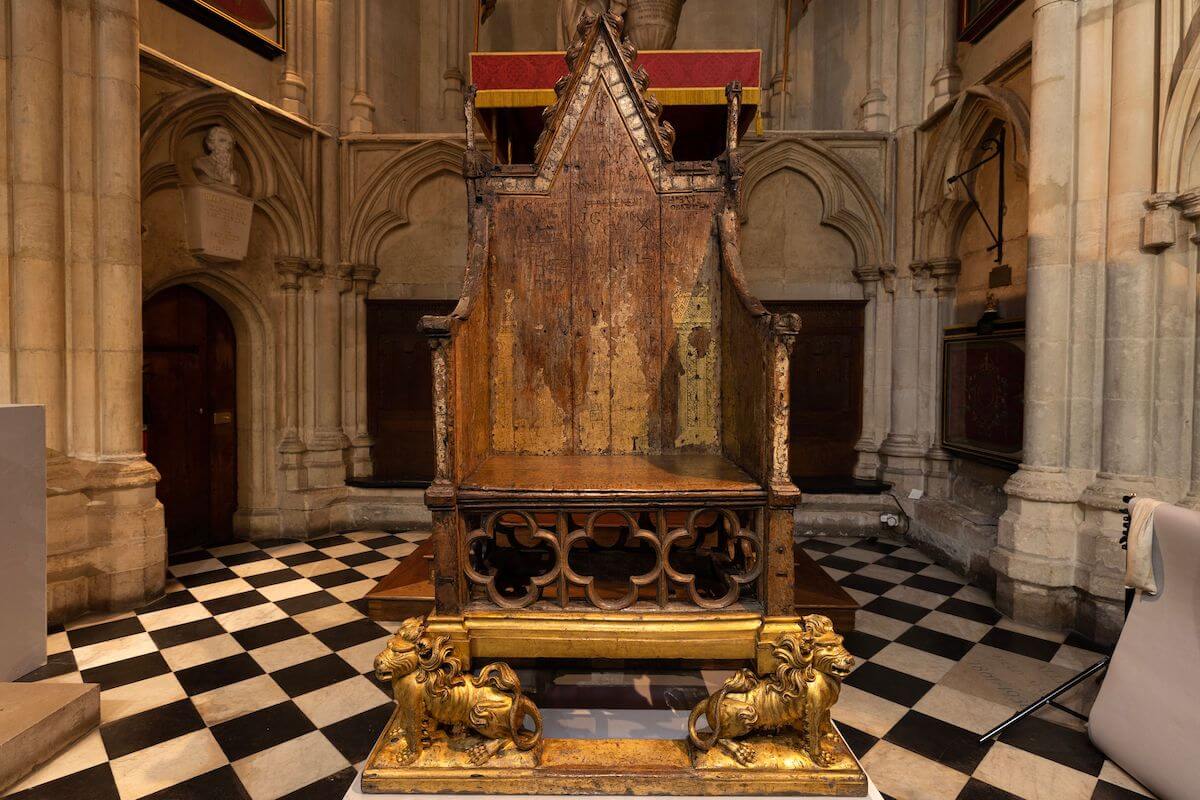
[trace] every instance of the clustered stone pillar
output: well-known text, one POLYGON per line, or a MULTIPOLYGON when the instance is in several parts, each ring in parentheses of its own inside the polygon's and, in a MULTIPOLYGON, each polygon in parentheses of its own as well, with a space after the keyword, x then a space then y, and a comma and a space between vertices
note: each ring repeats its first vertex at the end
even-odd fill
POLYGON ((997 603, 1003 611, 1017 619, 1064 626, 1075 620, 1074 559, 1076 544, 1075 502, 1080 492, 1071 484, 1066 469, 1067 406, 1070 347, 1071 249, 1071 214, 1075 129, 1075 37, 1078 11, 1075 0, 1037 0, 1034 6, 1029 184, 1025 410, 1023 464, 1006 485, 1010 503, 999 524, 997 546, 991 560, 997 574, 997 603))
POLYGON ((879 418, 876 412, 876 399, 877 395, 876 376, 877 318, 879 313, 881 272, 878 267, 856 268, 854 274, 862 286, 865 302, 863 327, 863 369, 862 430, 854 448, 858 454, 854 471, 854 477, 865 480, 877 480, 880 463, 878 432, 879 418))
POLYGON ((300 459, 304 446, 300 436, 300 365, 299 342, 300 331, 299 306, 300 278, 306 269, 303 260, 298 258, 284 257, 276 260, 276 271, 280 281, 279 285, 284 297, 284 328, 281 334, 283 352, 279 366, 282 391, 282 433, 279 448, 285 479, 285 488, 292 490, 303 488, 302 465, 300 459))
POLYGON ((154 495, 158 474, 142 454, 141 375, 140 106, 137 0, 90 0, 72 3, 32 0, 5 5, 10 63, 5 89, 8 108, 11 199, 10 303, 3 311, 11 337, 11 368, 1 369, 9 400, 46 405, 48 461, 48 553, 49 611, 52 622, 87 611, 132 607, 161 592, 165 579, 166 542, 161 506, 154 495))
POLYGON ((374 474, 370 451, 374 443, 368 426, 366 297, 379 272, 378 268, 365 265, 347 264, 342 267, 344 293, 343 312, 343 424, 351 446, 350 470, 353 478, 366 478, 374 474))

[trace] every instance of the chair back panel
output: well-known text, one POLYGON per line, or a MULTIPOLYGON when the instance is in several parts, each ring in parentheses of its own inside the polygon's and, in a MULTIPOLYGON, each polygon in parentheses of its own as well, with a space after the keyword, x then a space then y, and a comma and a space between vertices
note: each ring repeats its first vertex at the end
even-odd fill
POLYGON ((497 197, 491 229, 490 314, 495 338, 492 351, 492 440, 494 452, 532 454, 658 453, 685 450, 715 451, 719 445, 719 287, 713 213, 722 195, 717 192, 658 193, 609 88, 601 81, 595 86, 563 162, 547 195, 502 194, 497 197))

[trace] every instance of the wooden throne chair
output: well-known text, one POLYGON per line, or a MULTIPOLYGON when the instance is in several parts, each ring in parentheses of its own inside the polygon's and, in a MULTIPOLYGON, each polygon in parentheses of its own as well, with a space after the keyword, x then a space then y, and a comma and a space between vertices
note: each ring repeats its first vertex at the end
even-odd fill
POLYGON ((433 518, 434 607, 428 630, 449 637, 461 658, 652 658, 757 661, 764 670, 778 632, 794 627, 793 510, 800 497, 788 474, 788 357, 800 321, 795 315, 770 313, 747 290, 740 259, 737 196, 741 171, 737 151, 740 87, 730 85, 726 153, 711 163, 672 161, 673 132, 647 90, 646 72, 632 68, 635 52, 620 41, 614 20, 585 25, 565 56, 571 72, 558 82, 533 164, 495 164, 475 145, 473 91, 467 109, 468 264, 462 296, 451 315, 421 320, 433 352, 437 476, 425 495, 433 518))

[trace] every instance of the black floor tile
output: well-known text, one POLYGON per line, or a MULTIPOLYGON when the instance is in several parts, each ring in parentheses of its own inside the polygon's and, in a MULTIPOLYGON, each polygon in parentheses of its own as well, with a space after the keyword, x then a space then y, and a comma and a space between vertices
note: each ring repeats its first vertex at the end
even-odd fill
POLYGON ((231 766, 227 765, 184 782, 143 797, 139 800, 252 800, 250 796, 231 766))
POLYGON ((991 742, 980 746, 977 734, 916 711, 909 711, 884 736, 885 740, 968 775, 972 773, 990 749, 991 742))
POLYGON ((293 617, 306 612, 338 604, 340 600, 324 591, 318 591, 283 600, 276 601, 276 605, 289 615, 293 617))
POLYGON ((299 737, 316 729, 305 714, 290 700, 219 724, 210 728, 213 735, 231 762, 238 760, 299 737))
POLYGON ((282 569, 245 577, 246 582, 257 589, 288 582, 300 579, 303 576, 291 569, 282 569))
POLYGON ((979 641, 983 644, 1049 662, 1054 656, 1060 647, 1059 643, 1000 628, 993 628, 979 641))
POLYGON ((262 668, 246 652, 179 671, 174 674, 190 697, 243 680, 263 674, 262 668))
POLYGON ((1092 641, 1076 633, 1072 632, 1067 637, 1064 644, 1077 648, 1089 650, 1101 655, 1110 655, 1113 651, 1113 646, 1101 644, 1092 641))
POLYGON ((81 670, 82 682, 99 684, 101 691, 105 691, 142 680, 171 672, 171 670, 159 652, 154 652, 93 668, 81 670))
POLYGON ((323 549, 333 547, 340 545, 352 543, 352 540, 342 535, 337 535, 333 536, 329 536, 318 539, 307 540, 307 544, 317 549, 323 549))
POLYGON ((858 574, 850 574, 840 579, 838 582, 842 587, 868 592, 875 595, 881 595, 893 588, 894 584, 887 581, 858 574))
POLYGON ((300 565, 329 559, 329 556, 318 550, 313 550, 280 557, 276 559, 290 567, 294 567, 300 565))
POLYGON ((18 793, 7 796, 5 800, 121 800, 109 764, 105 763, 39 785, 18 793))
POLYGON ((1001 618, 1001 614, 993 608, 955 598, 950 598, 937 607, 938 611, 988 625, 995 625, 1001 618))
POLYGON ((1101 780, 1097 784, 1092 795, 1091 800, 1147 800, 1145 796, 1116 785, 1101 780))
POLYGON ((190 575, 182 576, 177 578, 181 584, 188 588, 193 588, 238 578, 239 576, 231 570, 227 568, 221 568, 190 575))
POLYGON ((319 781, 283 796, 280 800, 343 800, 350 786, 357 776, 357 770, 353 767, 348 767, 319 781))
POLYGON ((879 597, 861 607, 865 610, 911 623, 916 623, 930 612, 927 608, 889 598, 879 597))
POLYGON ((892 555, 888 555, 874 562, 878 565, 907 572, 916 573, 930 565, 930 562, 924 561, 917 561, 892 555))
POLYGON ((854 548, 881 553, 885 555, 889 555, 899 549, 903 546, 871 538, 854 543, 854 548))
POLYGON ((925 628, 918 624, 911 627, 895 640, 899 643, 922 650, 929 653, 953 660, 958 661, 974 647, 974 643, 951 635, 925 628))
POLYGON ((46 664, 18 678, 16 682, 35 682, 67 674, 76 671, 77 666, 74 654, 70 651, 49 655, 46 664))
POLYGON ((844 723, 838 723, 837 727, 842 734, 854 755, 861 760, 875 743, 878 741, 878 738, 850 726, 844 723))
POLYGON ((903 581, 904 585, 930 592, 949 596, 954 594, 963 588, 964 583, 945 580, 923 575, 915 575, 903 581))
POLYGON ((257 546, 265 550, 269 549, 298 543, 300 540, 295 538, 273 537, 272 538, 258 539, 254 542, 257 546))
POLYGON ((837 552, 845 547, 845 545, 815 538, 808 538, 803 540, 802 547, 806 550, 811 551, 815 551, 828 554, 837 552))
POLYGON ((346 623, 314 633, 315 637, 332 650, 336 651, 345 649, 390 634, 385 628, 369 618, 346 623))
POLYGON ((134 616, 114 621, 88 626, 67 631, 67 638, 72 648, 79 648, 145 632, 138 617, 134 616))
POLYGON ((362 580, 366 577, 361 573, 353 569, 348 568, 311 577, 310 580, 314 583, 326 589, 362 580))
POLYGON ((271 555, 260 549, 258 549, 217 557, 221 562, 229 567, 270 559, 271 555))
POLYGON ((868 662, 861 665, 843 681, 847 684, 910 708, 914 705, 932 688, 933 684, 924 680, 875 663, 868 662))
POLYGON ((225 633, 224 628, 210 617, 150 632, 150 636, 160 650, 225 633))
POLYGON ((956 800, 1022 800, 1022 798, 997 788, 972 777, 957 796, 956 800))
POLYGON ((817 563, 823 567, 830 568, 852 573, 866 566, 866 562, 859 561, 837 555, 828 555, 819 559, 817 563))
POLYGON ((855 630, 843 634, 844 644, 851 654, 859 659, 869 659, 889 644, 889 640, 855 630))
POLYGON ((177 589, 166 594, 157 600, 142 607, 137 610, 137 615, 144 615, 158 611, 174 608, 192 603, 197 602, 188 590, 184 589, 177 589))
POLYGON ((394 707, 393 703, 385 703, 376 708, 361 713, 323 728, 322 733, 352 765, 365 760, 387 723, 394 707))
POLYGON ((1031 715, 1006 730, 998 739, 1003 742, 1088 774, 1098 776, 1105 761, 1104 755, 1094 747, 1086 733, 1059 725, 1031 715))
POLYGON ((374 549, 378 549, 406 542, 407 541, 398 536, 393 534, 384 534, 374 538, 361 540, 359 543, 367 547, 374 549))
POLYGON ((337 559, 347 566, 351 567, 355 567, 388 559, 388 557, 374 550, 369 550, 364 552, 354 553, 346 556, 342 556, 337 559))
POLYGON ((180 564, 191 563, 211 558, 211 556, 207 550, 197 548, 190 550, 168 554, 168 565, 171 566, 180 564))
POLYGON ((266 597, 256 591, 252 590, 211 600, 202 603, 214 616, 269 602, 266 597))
POLYGON ((271 673, 272 679, 291 697, 296 697, 354 676, 358 674, 351 666, 335 654, 326 656, 271 673))
POLYGON ((104 724, 99 729, 109 759, 115 759, 203 728, 205 724, 190 700, 184 699, 104 724))
POLYGON ((294 620, 287 618, 235 632, 231 636, 248 651, 307 634, 307 630, 294 620))

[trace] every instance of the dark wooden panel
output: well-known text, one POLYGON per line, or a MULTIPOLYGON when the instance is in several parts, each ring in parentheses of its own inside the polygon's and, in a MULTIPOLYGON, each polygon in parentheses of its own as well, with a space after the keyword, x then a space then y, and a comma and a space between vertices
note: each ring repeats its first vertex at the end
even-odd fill
POLYGON ((156 491, 163 506, 171 551, 222 543, 232 539, 232 518, 237 506, 236 342, 232 323, 222 309, 202 292, 188 287, 176 287, 158 294, 147 303, 143 311, 144 348, 143 408, 147 456, 162 475, 156 491))
POLYGON ((790 364, 790 470, 794 479, 823 476, 848 477, 852 475, 857 456, 854 446, 861 435, 863 363, 863 301, 797 301, 766 303, 772 311, 801 314, 801 330, 796 340, 790 364))
POLYGON ((431 356, 428 340, 418 332, 417 325, 423 315, 446 315, 454 308, 454 301, 436 300, 368 300, 367 305, 367 342, 368 425, 375 442, 373 449, 374 480, 427 483, 434 477, 434 427, 431 356))

